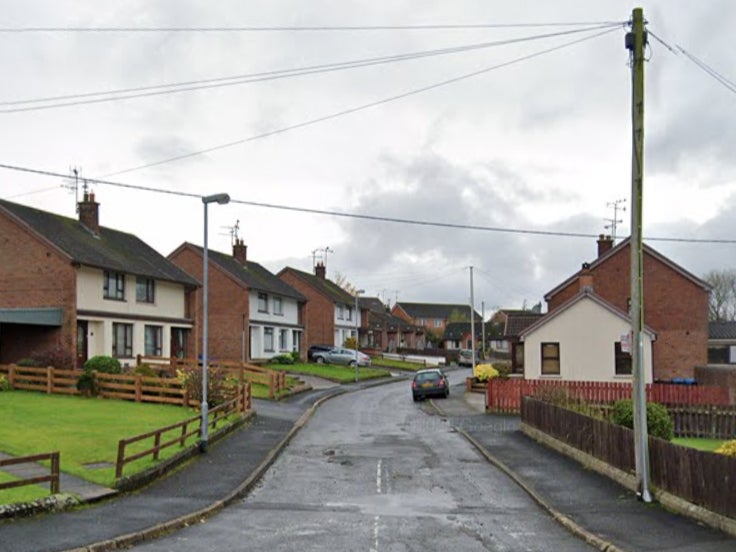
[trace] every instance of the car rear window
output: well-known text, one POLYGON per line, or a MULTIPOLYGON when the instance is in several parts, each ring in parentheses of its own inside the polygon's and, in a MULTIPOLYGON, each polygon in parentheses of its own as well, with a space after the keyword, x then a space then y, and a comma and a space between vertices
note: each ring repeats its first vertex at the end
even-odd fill
POLYGON ((440 374, 436 372, 433 372, 429 373, 424 373, 418 374, 415 376, 415 380, 419 381, 423 381, 440 379, 440 374))

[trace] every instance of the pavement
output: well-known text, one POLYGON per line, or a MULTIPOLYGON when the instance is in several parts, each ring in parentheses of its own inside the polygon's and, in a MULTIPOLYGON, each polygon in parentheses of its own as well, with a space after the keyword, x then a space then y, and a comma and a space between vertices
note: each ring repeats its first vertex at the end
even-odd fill
MULTIPOLYGON (((4 552, 31 552, 73 550, 78 552, 119 549, 202 521, 248 493, 297 431, 307 422, 312 412, 331 396, 367 386, 372 383, 338 387, 317 382, 315 390, 278 402, 254 401, 257 415, 249 424, 210 446, 208 452, 142 489, 98 502, 87 508, 0 522, 0 548, 4 552)), ((440 415, 446 417, 454 429, 467 437, 490 462, 506 472, 558 521, 599 550, 652 551, 656 550, 714 552, 736 550, 736 538, 673 513, 656 504, 645 504, 636 500, 632 492, 561 454, 539 444, 519 431, 519 417, 485 414, 482 394, 464 393, 464 384, 453 386, 450 398, 433 401, 428 406, 435 405, 440 415)))

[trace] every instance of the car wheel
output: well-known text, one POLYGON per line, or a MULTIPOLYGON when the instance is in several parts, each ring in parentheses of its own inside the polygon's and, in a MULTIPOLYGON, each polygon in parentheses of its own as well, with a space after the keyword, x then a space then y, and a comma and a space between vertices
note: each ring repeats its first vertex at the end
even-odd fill
POLYGON ((354 368, 356 364, 357 363, 353 360, 349 362, 349 367, 354 368))
POLYGON ((450 392, 447 388, 444 394, 445 399, 446 398, 449 397, 450 392))
POLYGON ((324 357, 320 356, 316 358, 316 362, 319 364, 324 364, 325 362, 325 361, 324 357))
POLYGON ((414 402, 418 402, 419 401, 419 397, 415 396, 412 397, 414 402))

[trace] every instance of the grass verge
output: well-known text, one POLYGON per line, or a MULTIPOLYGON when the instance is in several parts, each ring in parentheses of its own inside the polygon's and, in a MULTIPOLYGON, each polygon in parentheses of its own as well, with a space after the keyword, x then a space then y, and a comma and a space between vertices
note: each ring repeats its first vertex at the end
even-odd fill
MULTIPOLYGON (((197 415, 194 410, 176 406, 137 403, 117 400, 46 394, 23 391, 2 391, 0 395, 0 440, 2 451, 15 456, 23 456, 59 450, 62 471, 105 486, 112 486, 114 482, 114 468, 119 440, 179 422, 197 415)), ((147 457, 126 465, 124 473, 129 475, 151 467, 157 463, 147 457)), ((161 451, 161 459, 168 458, 181 450, 177 445, 161 451)), ((137 444, 131 451, 143 450, 152 446, 152 439, 137 444)), ((174 435, 165 435, 164 440, 171 439, 174 435)), ((188 444, 195 442, 193 437, 188 444)))
MULTIPOLYGON (((355 381, 355 369, 351 367, 334 365, 303 363, 297 363, 290 365, 269 364, 269 367, 278 370, 301 374, 311 375, 323 378, 338 383, 349 383, 355 381)), ((376 368, 360 367, 358 371, 358 377, 359 381, 385 377, 390 377, 390 372, 384 369, 376 368)))
MULTIPOLYGON (((37 499, 43 498, 50 495, 50 490, 49 483, 44 483, 43 486, 34 484, 2 490, 0 490, 0 504, 10 504, 15 503, 30 502, 37 499)), ((0 471, 0 483, 4 483, 18 480, 19 478, 5 472, 0 471)))
POLYGON ((381 367, 392 368, 410 371, 416 371, 431 367, 424 364, 425 363, 410 362, 392 359, 387 359, 379 357, 372 357, 372 364, 377 367, 381 367))
POLYGON ((672 443, 679 445, 706 451, 714 451, 727 441, 726 440, 698 438, 673 438, 672 443))

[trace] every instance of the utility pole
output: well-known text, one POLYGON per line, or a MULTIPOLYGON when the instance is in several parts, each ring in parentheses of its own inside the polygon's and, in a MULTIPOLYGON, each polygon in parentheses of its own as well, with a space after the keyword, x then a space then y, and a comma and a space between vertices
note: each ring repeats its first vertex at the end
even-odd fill
POLYGON ((482 301, 481 310, 482 335, 482 344, 483 360, 486 360, 486 339, 485 324, 484 301, 482 301))
POLYGON ((475 327, 474 312, 474 299, 473 270, 473 266, 470 266, 470 304, 471 336, 472 358, 472 365, 475 369, 476 361, 476 343, 474 327, 475 327))
POLYGON ((633 379, 632 394, 636 476, 637 480, 637 497, 645 502, 651 502, 652 498, 649 489, 649 464, 646 397, 644 366, 643 319, 643 254, 642 231, 643 167, 644 117, 644 51, 647 41, 647 35, 642 8, 635 8, 632 13, 632 31, 626 34, 626 47, 631 53, 632 85, 632 143, 631 236, 630 240, 631 268, 630 275, 631 293, 632 355, 633 379))
POLYGON ((618 211, 624 211, 625 213, 626 207, 622 205, 626 202, 626 199, 619 199, 612 202, 607 202, 606 207, 613 207, 614 215, 612 219, 603 219, 610 223, 605 226, 606 229, 611 229, 611 236, 614 243, 615 243, 617 226, 618 224, 623 222, 623 220, 618 218, 618 211))

